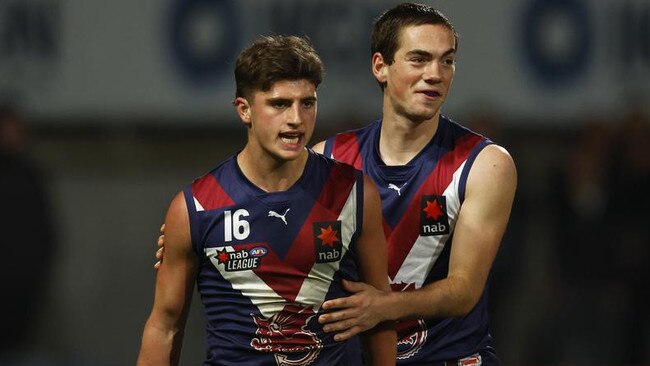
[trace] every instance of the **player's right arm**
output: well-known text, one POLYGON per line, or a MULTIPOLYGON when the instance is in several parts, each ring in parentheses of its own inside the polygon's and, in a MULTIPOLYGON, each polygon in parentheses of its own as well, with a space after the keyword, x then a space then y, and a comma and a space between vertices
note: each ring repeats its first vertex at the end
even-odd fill
POLYGON ((189 226, 189 216, 182 191, 174 197, 166 216, 164 234, 165 258, 158 269, 153 308, 144 328, 140 352, 137 362, 138 366, 156 365, 177 365, 179 361, 185 324, 192 296, 199 263, 198 258, 192 249, 189 226))

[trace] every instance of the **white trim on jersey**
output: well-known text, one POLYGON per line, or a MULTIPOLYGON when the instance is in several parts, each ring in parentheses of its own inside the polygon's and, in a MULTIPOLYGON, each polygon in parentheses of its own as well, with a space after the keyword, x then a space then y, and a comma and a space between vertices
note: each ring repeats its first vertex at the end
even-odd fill
POLYGON ((199 212, 204 211, 204 207, 200 204, 196 197, 193 196, 193 198, 195 206, 196 211, 199 212))
POLYGON ((446 207, 450 225, 449 234, 436 236, 418 236, 409 253, 400 267, 391 283, 402 283, 407 284, 414 283, 416 288, 421 288, 428 275, 443 249, 454 229, 457 216, 460 208, 459 190, 460 177, 466 162, 465 160, 454 173, 452 180, 443 193, 446 200, 446 207))
MULTIPOLYGON (((251 270, 235 271, 225 271, 225 264, 220 264, 216 256, 217 252, 224 249, 230 253, 236 250, 231 246, 215 248, 205 248, 205 254, 226 281, 231 282, 232 288, 239 291, 256 305, 264 317, 268 318, 280 312, 288 303, 279 295, 251 270)), ((329 289, 334 272, 338 270, 340 261, 329 263, 314 263, 310 272, 303 282, 294 302, 299 304, 312 306, 314 311, 318 311, 329 289)), ((342 248, 341 259, 346 254, 357 226, 356 210, 357 206, 357 187, 355 182, 338 218, 341 222, 341 238, 342 248)))

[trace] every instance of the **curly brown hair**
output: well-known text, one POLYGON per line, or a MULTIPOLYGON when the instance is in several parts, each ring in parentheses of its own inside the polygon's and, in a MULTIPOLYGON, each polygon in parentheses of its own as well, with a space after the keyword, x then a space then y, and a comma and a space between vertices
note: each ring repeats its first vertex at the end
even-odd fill
POLYGON ((306 38, 295 36, 275 36, 262 36, 256 40, 238 56, 235 67, 236 97, 248 97, 255 91, 268 91, 275 82, 283 80, 295 80, 306 79, 318 87, 323 80, 324 72, 324 66, 318 54, 306 38))

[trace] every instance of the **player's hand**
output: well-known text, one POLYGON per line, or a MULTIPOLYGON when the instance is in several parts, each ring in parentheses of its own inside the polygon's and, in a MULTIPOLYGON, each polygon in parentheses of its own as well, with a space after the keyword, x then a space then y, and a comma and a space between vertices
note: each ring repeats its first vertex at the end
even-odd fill
POLYGON ((157 261, 154 265, 154 269, 158 270, 162 262, 164 254, 164 234, 165 224, 162 224, 160 228, 160 234, 161 234, 158 239, 157 244, 158 248, 155 254, 155 259, 156 257, 157 261))
POLYGON ((379 290, 372 286, 364 283, 343 280, 343 287, 352 294, 351 296, 325 301, 321 307, 325 310, 332 310, 334 311, 319 316, 318 320, 321 324, 325 324, 323 328, 326 332, 336 332, 334 339, 337 341, 344 341, 358 334, 374 327, 383 320, 380 299, 386 295, 384 291, 379 290))

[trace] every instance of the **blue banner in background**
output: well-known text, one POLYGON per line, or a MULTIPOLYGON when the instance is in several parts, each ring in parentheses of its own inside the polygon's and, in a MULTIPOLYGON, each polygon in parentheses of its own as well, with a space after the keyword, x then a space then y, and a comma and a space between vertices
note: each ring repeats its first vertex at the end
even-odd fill
MULTIPOLYGON (((238 52, 257 36, 269 34, 296 34, 308 37, 322 56, 327 76, 319 90, 319 119, 367 122, 380 117, 382 97, 370 70, 370 32, 373 20, 399 0, 141 0, 137 1, 65 0, 65 7, 60 0, 0 0, 0 96, 11 95, 37 121, 81 121, 113 124, 164 120, 168 123, 229 123, 235 118, 230 102, 234 95, 233 66, 238 52)), ((443 112, 459 117, 475 105, 485 103, 499 108, 513 120, 530 121, 570 120, 585 113, 615 115, 632 95, 639 100, 650 100, 650 3, 646 0, 601 1, 597 0, 496 0, 492 1, 423 1, 443 11, 452 21, 460 35, 457 69, 451 93, 443 112)))

